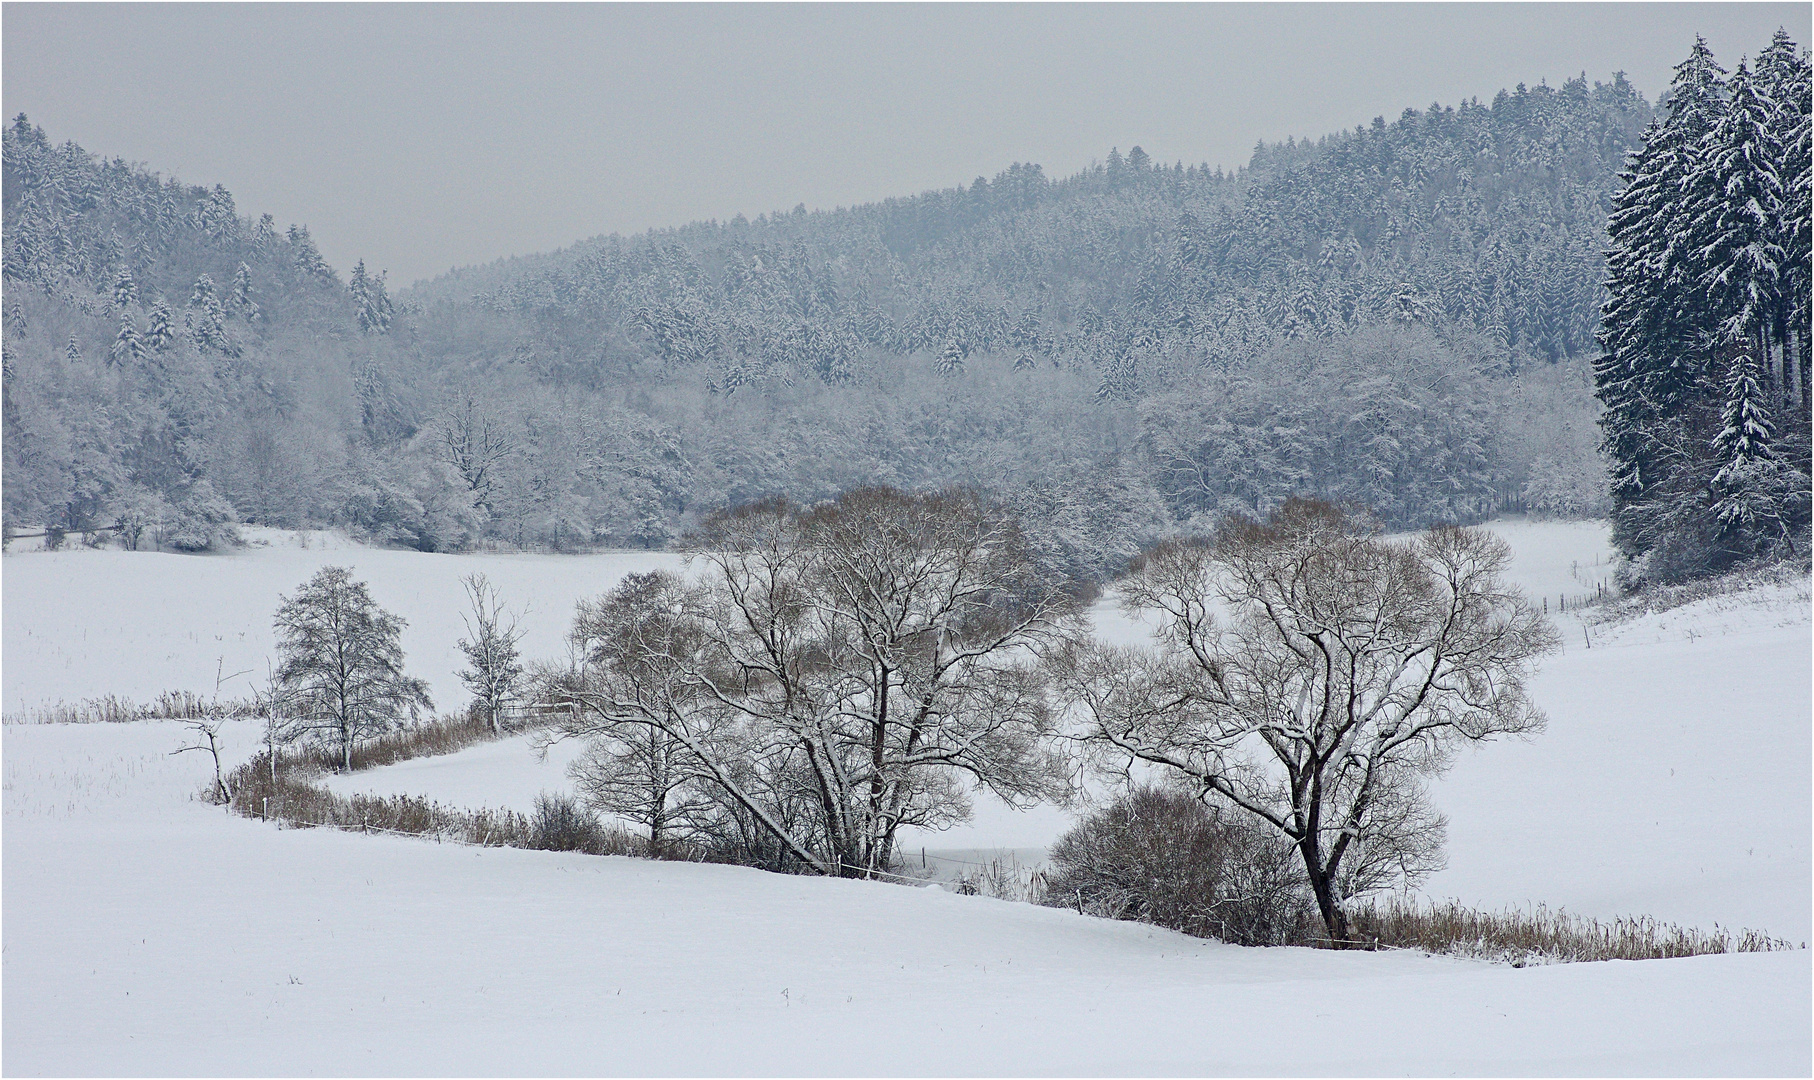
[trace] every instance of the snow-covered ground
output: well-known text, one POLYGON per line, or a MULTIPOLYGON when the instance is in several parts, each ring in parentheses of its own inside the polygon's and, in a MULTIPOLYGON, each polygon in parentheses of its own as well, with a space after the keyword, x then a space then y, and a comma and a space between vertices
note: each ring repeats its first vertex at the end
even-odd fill
MULTIPOLYGON (((281 830, 190 800, 208 767, 196 754, 172 758, 176 724, 9 726, 4 735, 4 1009, 0 1068, 7 1074, 993 1074, 1806 1074, 1809 1070, 1809 952, 1517 969, 1403 953, 1337 954, 1298 949, 1241 949, 1061 911, 884 884, 783 877, 746 869, 465 847, 322 831, 281 830)), ((238 731, 235 752, 249 752, 252 732, 238 731)))
POLYGON ((455 673, 464 665, 456 643, 468 633, 462 617, 469 607, 459 579, 482 572, 496 585, 507 606, 520 612, 525 657, 564 658, 576 601, 607 592, 625 573, 684 567, 681 556, 653 551, 574 556, 544 555, 427 554, 359 546, 334 533, 245 529, 254 546, 219 555, 186 555, 115 550, 9 551, 0 561, 0 598, 4 607, 3 650, 4 688, 0 703, 9 715, 58 701, 72 702, 112 694, 147 703, 166 690, 212 693, 219 660, 226 673, 251 672, 222 688, 225 695, 246 697, 274 652, 272 622, 278 603, 325 565, 349 566, 380 606, 409 620, 402 637, 408 671, 427 681, 437 708, 456 712, 468 698, 455 673))
POLYGON ((379 768, 348 774, 327 776, 324 781, 331 790, 344 795, 362 794, 423 796, 450 806, 505 808, 528 814, 541 793, 570 793, 575 786, 567 775, 567 767, 584 752, 584 744, 576 740, 563 740, 547 745, 533 735, 519 735, 494 742, 480 744, 451 755, 414 759, 379 768))
MULTIPOLYGON (((175 724, 8 726, 4 733, 3 1071, 7 1073, 607 1073, 1809 1073, 1810 952, 1520 970, 1424 957, 1237 949, 1055 911, 894 886, 777 877, 747 870, 453 847, 400 839, 272 829, 191 800, 207 769, 203 755, 168 756, 181 737, 175 724)), ((1490 906, 1537 901, 1592 915, 1646 914, 1695 925, 1750 926, 1799 941, 1810 939, 1810 629, 1806 580, 1588 630, 1562 615, 1565 651, 1547 661, 1533 691, 1551 717, 1544 735, 1470 750, 1434 789, 1450 820, 1449 865, 1425 891, 1490 906)), ((459 576, 480 569, 529 611, 527 654, 559 656, 573 601, 674 555, 429 556, 274 536, 269 546, 218 558, 87 551, 9 554, 3 560, 5 708, 114 693, 145 700, 166 689, 208 690, 220 655, 230 671, 263 666, 276 599, 328 563, 352 565, 381 603, 411 620, 404 647, 444 708, 458 702, 459 576)), ((571 744, 538 761, 524 739, 337 779, 346 790, 407 791, 462 805, 529 807, 540 790, 564 788, 571 744)), ((1516 548, 1513 576, 1536 596, 1582 595, 1609 569, 1601 526, 1512 523, 1495 526, 1516 548)), ((972 860, 1009 848, 1023 864, 1072 822, 1059 807, 1017 813, 979 796, 973 824, 908 843, 972 860)), ((1136 637, 1140 627, 1104 608, 1099 629, 1136 637)), ((230 752, 250 753, 251 732, 237 730, 230 752)))

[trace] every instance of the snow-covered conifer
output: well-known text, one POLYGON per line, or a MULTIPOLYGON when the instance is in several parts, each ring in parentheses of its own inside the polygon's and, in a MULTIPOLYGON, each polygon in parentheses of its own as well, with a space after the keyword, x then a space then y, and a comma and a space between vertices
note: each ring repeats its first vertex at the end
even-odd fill
POLYGON ((145 338, 148 349, 157 352, 167 351, 176 336, 176 332, 171 311, 167 303, 160 298, 150 312, 148 329, 145 338))
POLYGON ((109 363, 117 367, 135 366, 143 361, 147 351, 145 344, 138 332, 133 319, 129 313, 123 313, 121 319, 120 328, 109 351, 109 363))
POLYGON ((1771 446, 1776 434, 1775 425, 1771 422, 1765 396, 1758 377, 1758 365, 1752 353, 1741 350, 1734 357, 1726 383, 1725 402, 1721 417, 1722 426, 1713 443, 1716 460, 1727 466, 1774 458, 1771 446))
POLYGON ((953 338, 948 340, 935 359, 935 368, 940 375, 951 377, 963 374, 968 351, 960 340, 953 338))
POLYGON ((137 302, 137 285, 129 268, 122 266, 116 274, 112 289, 113 302, 117 307, 125 308, 137 302))
POLYGON ((1690 181, 1695 193, 1693 234, 1700 248, 1692 257, 1701 265, 1700 280, 1723 331, 1730 337, 1752 339, 1763 345, 1781 297, 1782 264, 1785 260, 1783 186, 1778 170, 1785 154, 1774 129, 1772 103, 1757 93, 1746 64, 1741 61, 1729 82, 1730 99, 1718 122, 1703 136, 1704 166, 1690 181))

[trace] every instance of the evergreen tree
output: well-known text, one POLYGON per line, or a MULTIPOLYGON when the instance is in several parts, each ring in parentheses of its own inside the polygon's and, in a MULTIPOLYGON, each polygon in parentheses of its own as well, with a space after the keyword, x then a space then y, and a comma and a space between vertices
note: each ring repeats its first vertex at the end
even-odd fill
POLYGON ((1784 30, 1778 30, 1769 47, 1757 56, 1754 80, 1757 91, 1769 104, 1773 130, 1784 152, 1778 175, 1782 186, 1783 218, 1780 234, 1786 251, 1781 270, 1778 324, 1771 329, 1776 339, 1785 383, 1783 399, 1801 413, 1808 408, 1806 369, 1809 341, 1810 251, 1814 246, 1809 217, 1814 211, 1814 187, 1810 180, 1810 95, 1812 90, 1808 54, 1799 50, 1784 30))
POLYGON ((968 351, 960 341, 955 337, 947 341, 936 357, 935 368, 940 375, 951 377, 963 374, 968 351))
POLYGON ((252 288, 250 267, 242 260, 236 270, 231 293, 231 302, 235 310, 249 315, 257 306, 251 299, 252 288))
POLYGON ((146 354, 146 346, 136 329, 135 323, 130 314, 122 314, 120 328, 109 352, 109 362, 117 367, 135 366, 142 362, 146 354))
POLYGON ((1701 247, 1692 257, 1701 267, 1700 282, 1707 292, 1707 305, 1720 316, 1719 329, 1729 340, 1748 342, 1767 352, 1769 334, 1781 296, 1781 270, 1786 254, 1784 243, 1784 190, 1778 171, 1785 154, 1774 129, 1771 103, 1756 92, 1745 63, 1741 61, 1730 82, 1730 99, 1718 122, 1704 135, 1705 165, 1690 182, 1694 197, 1692 234, 1701 247))
POLYGON ((1749 351, 1740 351, 1735 356, 1726 384, 1725 404, 1721 416, 1722 427, 1713 442, 1715 460, 1727 467, 1774 458, 1771 445, 1776 433, 1770 420, 1764 392, 1759 383, 1756 359, 1749 351))
POLYGON ((1595 363, 1596 392, 1605 406, 1601 419, 1615 505, 1615 540, 1628 555, 1641 554, 1642 542, 1634 538, 1621 511, 1644 501, 1666 479, 1670 462, 1680 462, 1666 441, 1666 419, 1679 417, 1699 392, 1705 366, 1704 345, 1711 335, 1700 263, 1691 257, 1705 249, 1683 195, 1700 169, 1705 138, 1718 121, 1723 98, 1723 74, 1703 39, 1697 38, 1689 57, 1676 67, 1668 115, 1648 127, 1608 218, 1607 298, 1599 337, 1603 355, 1595 363))
POLYGON ((306 225, 300 227, 293 225, 288 230, 287 237, 293 266, 305 279, 331 285, 336 282, 336 275, 319 253, 306 225))
POLYGON ((273 216, 266 212, 253 227, 250 243, 251 248, 254 253, 262 255, 270 251, 277 240, 278 236, 273 216))
POLYGON ((176 334, 171 311, 166 302, 161 299, 154 305, 149 317, 149 324, 145 339, 147 347, 154 352, 163 352, 168 350, 175 338, 176 334))
POLYGON ((212 278, 204 273, 198 277, 187 306, 185 317, 198 348, 207 348, 230 353, 231 349, 225 326, 225 312, 216 293, 212 278))
POLYGON ((74 363, 79 363, 82 359, 82 352, 77 337, 73 335, 68 339, 65 355, 66 362, 74 363))
POLYGON ((1721 464, 1713 482, 1716 498, 1710 512, 1725 554, 1742 557, 1780 539, 1793 552, 1795 527, 1808 518, 1809 482, 1807 474, 1778 458, 1772 447, 1776 435, 1753 356, 1743 351, 1735 359, 1728 382, 1721 430, 1713 443, 1714 457, 1721 464))
POLYGON ((112 291, 113 302, 117 307, 125 308, 137 302, 137 286, 130 269, 122 266, 116 275, 112 291))
POLYGON ((362 332, 369 335, 380 334, 388 331, 393 315, 393 308, 387 294, 383 273, 375 278, 368 275, 361 259, 356 265, 352 273, 349 289, 355 302, 358 323, 362 332))
POLYGON ((1668 115, 1648 129, 1609 218, 1608 294, 1599 335, 1604 352, 1595 365, 1596 392, 1603 402, 1603 448, 1613 460, 1614 540, 1643 576, 1667 579, 1705 573, 1782 540, 1807 523, 1808 426, 1799 406, 1807 247, 1798 237, 1796 132, 1806 127, 1796 81, 1806 64, 1782 34, 1753 69, 1742 61, 1727 82, 1701 40, 1678 68, 1668 115), (1796 401, 1791 438, 1782 440, 1770 406, 1786 394, 1796 401))

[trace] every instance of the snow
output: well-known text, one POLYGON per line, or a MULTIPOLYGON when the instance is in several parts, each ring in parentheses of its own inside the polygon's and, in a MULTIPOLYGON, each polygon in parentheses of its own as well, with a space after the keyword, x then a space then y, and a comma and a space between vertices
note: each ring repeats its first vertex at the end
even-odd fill
MULTIPOLYGON (((8 725, 4 730, 3 1070, 8 1073, 1134 1073, 1807 1074, 1810 1070, 1810 952, 1515 969, 1411 955, 1239 949, 1064 912, 900 886, 782 877, 742 869, 445 846, 398 838, 278 829, 194 801, 210 767, 204 754, 169 755, 183 738, 176 724, 8 725)), ((1806 578, 1607 626, 1558 617, 1566 642, 1532 687, 1551 720, 1544 734, 1467 751, 1432 792, 1450 821, 1449 864, 1424 891, 1486 906, 1539 903, 1597 916, 1644 914, 1697 926, 1754 927, 1801 942, 1810 934, 1810 624, 1806 578)), ((381 603, 411 620, 404 648, 444 708, 456 703, 461 574, 485 571, 513 604, 530 604, 526 656, 559 655, 574 598, 599 594, 625 572, 680 563, 655 553, 585 556, 421 555, 277 533, 264 548, 206 557, 83 551, 8 553, 3 562, 5 708, 112 693, 146 699, 167 688, 209 689, 216 661, 262 670, 275 600, 327 563, 352 565, 381 603)), ((404 791, 455 804, 530 808, 538 791, 566 789, 567 743, 539 762, 526 738, 334 779, 341 791, 404 791)), ((1493 526, 1515 546, 1514 578, 1536 595, 1584 595, 1607 566, 1603 526, 1512 522, 1493 526)), ((949 860, 1032 859, 1073 820, 1062 807, 1017 812, 979 795, 974 823, 907 843, 949 860)), ((229 755, 249 755, 256 734, 243 725, 229 731, 229 755)))
POLYGON ((188 555, 115 550, 9 551, 1 560, 0 597, 8 614, 3 627, 4 709, 9 715, 58 701, 75 701, 112 694, 147 703, 169 689, 211 694, 219 660, 227 673, 251 672, 222 688, 225 695, 247 697, 254 680, 262 680, 275 645, 271 622, 279 603, 324 565, 350 566, 380 606, 409 620, 402 641, 409 672, 427 680, 436 708, 456 712, 469 698, 455 674, 464 666, 456 642, 468 633, 462 617, 469 607, 459 579, 482 572, 498 587, 507 607, 523 612, 521 653, 528 658, 563 658, 576 600, 603 594, 627 573, 684 568, 681 555, 657 552, 628 552, 573 556, 522 554, 429 554, 361 546, 333 533, 247 529, 254 546, 220 555, 188 555))
POLYGON ((342 795, 366 794, 419 796, 454 806, 508 808, 525 814, 533 811, 538 794, 571 792, 575 786, 567 776, 567 768, 586 748, 578 740, 565 740, 543 747, 535 735, 520 735, 480 745, 450 755, 415 759, 361 772, 325 777, 327 787, 342 795))
MULTIPOLYGON (((462 847, 397 838, 274 828, 188 799, 208 768, 196 755, 168 756, 181 734, 175 724, 9 726, 4 732, 4 1071, 9 1074, 812 1074, 1789 1074, 1809 1071, 1809 952, 1517 969, 1403 953, 1339 954, 1298 949, 1243 949, 1056 910, 884 884, 777 876, 746 869, 462 847)), ((250 752, 254 732, 232 732, 234 753, 250 752)))

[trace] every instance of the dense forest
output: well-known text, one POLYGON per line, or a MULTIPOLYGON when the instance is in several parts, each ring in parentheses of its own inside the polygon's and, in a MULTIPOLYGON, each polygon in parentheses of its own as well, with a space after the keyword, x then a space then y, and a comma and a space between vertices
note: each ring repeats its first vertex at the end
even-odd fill
POLYGON ((21 115, 4 132, 4 525, 196 550, 230 542, 233 523, 343 526, 369 538, 427 549, 662 544, 716 508, 774 494, 809 504, 863 484, 984 487, 1019 507, 1040 555, 1073 574, 1102 579, 1153 538, 1239 510, 1264 514, 1294 494, 1365 504, 1390 527, 1478 520, 1506 506, 1565 515, 1606 510, 1592 374, 1606 281, 1606 222, 1654 110, 1622 77, 1591 84, 1585 77, 1385 118, 1313 141, 1261 144, 1239 171, 1154 162, 1139 147, 1061 180, 1025 163, 965 186, 836 211, 793 211, 585 241, 563 251, 496 262, 399 289, 362 263, 343 273, 325 264, 306 228, 242 212, 226 189, 192 186, 52 138, 21 115))
POLYGON ((1810 212, 1810 76, 1808 56, 1781 30, 1769 48, 1727 75, 1701 40, 1676 70, 1666 113, 1647 129, 1610 217, 1609 292, 1595 374, 1612 471, 1614 541, 1630 561, 1633 580, 1668 582, 1716 571, 1741 560, 1795 551, 1810 517, 1810 388, 1806 369, 1810 332, 1810 212))

